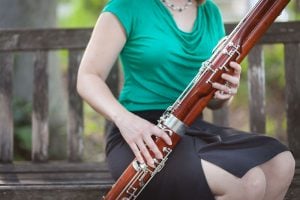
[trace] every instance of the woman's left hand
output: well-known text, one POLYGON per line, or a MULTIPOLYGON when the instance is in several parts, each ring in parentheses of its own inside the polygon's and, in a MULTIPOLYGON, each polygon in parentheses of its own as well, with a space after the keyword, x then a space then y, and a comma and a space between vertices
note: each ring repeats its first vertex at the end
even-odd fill
POLYGON ((225 73, 221 76, 226 82, 225 84, 221 84, 216 82, 212 84, 213 87, 217 89, 217 90, 215 93, 215 99, 224 100, 228 100, 236 94, 240 83, 241 66, 238 63, 234 62, 230 62, 230 68, 231 66, 234 70, 234 71, 233 75, 232 75, 225 73))

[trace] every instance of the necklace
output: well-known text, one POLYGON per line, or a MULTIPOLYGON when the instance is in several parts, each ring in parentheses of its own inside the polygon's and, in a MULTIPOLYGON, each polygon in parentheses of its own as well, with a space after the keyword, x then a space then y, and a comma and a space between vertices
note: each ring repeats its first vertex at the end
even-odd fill
POLYGON ((176 6, 168 0, 161 0, 163 3, 171 9, 175 11, 181 12, 186 9, 190 6, 192 5, 192 0, 187 0, 187 2, 182 7, 176 6))

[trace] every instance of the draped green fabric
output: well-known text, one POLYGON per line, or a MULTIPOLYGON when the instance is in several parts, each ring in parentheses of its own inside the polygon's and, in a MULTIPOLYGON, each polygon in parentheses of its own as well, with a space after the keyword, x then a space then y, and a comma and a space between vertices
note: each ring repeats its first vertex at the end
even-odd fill
POLYGON ((172 105, 196 74, 204 61, 210 57, 213 49, 218 42, 224 35, 224 27, 220 13, 213 1, 208 0, 203 4, 198 7, 198 14, 191 32, 185 32, 179 29, 171 13, 163 4, 160 0, 110 0, 104 8, 102 12, 110 12, 114 14, 120 22, 126 33, 127 41, 121 52, 120 56, 123 67, 125 79, 124 86, 119 97, 119 101, 129 110, 133 111, 146 110, 165 109, 169 106, 172 105))

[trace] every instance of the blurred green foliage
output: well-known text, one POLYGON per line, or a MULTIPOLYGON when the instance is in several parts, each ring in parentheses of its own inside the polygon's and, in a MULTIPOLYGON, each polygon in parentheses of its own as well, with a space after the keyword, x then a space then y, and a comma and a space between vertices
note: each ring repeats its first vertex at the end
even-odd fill
POLYGON ((290 20, 300 20, 300 7, 297 7, 297 5, 296 1, 290 1, 290 2, 288 6, 289 13, 290 17, 290 20))
POLYGON ((20 99, 18 99, 14 98, 12 104, 13 109, 14 125, 14 156, 15 156, 14 160, 30 160, 31 154, 31 149, 32 145, 31 140, 31 120, 32 104, 27 101, 20 99))
POLYGON ((59 1, 59 5, 62 9, 62 13, 59 17, 59 25, 62 27, 92 27, 95 23, 103 7, 107 1, 108 0, 57 0, 59 1), (64 12, 66 13, 68 14, 64 14, 64 12))

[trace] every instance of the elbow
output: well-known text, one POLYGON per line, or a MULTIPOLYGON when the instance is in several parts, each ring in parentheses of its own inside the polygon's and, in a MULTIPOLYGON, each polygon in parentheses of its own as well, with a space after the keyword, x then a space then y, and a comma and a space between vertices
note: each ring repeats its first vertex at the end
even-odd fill
POLYGON ((78 96, 82 96, 81 93, 80 83, 79 82, 77 78, 77 83, 76 87, 77 93, 80 95, 78 96))
POLYGON ((79 95, 79 96, 83 97, 83 93, 84 89, 83 91, 82 75, 78 72, 78 74, 76 84, 76 88, 77 92, 79 95))

